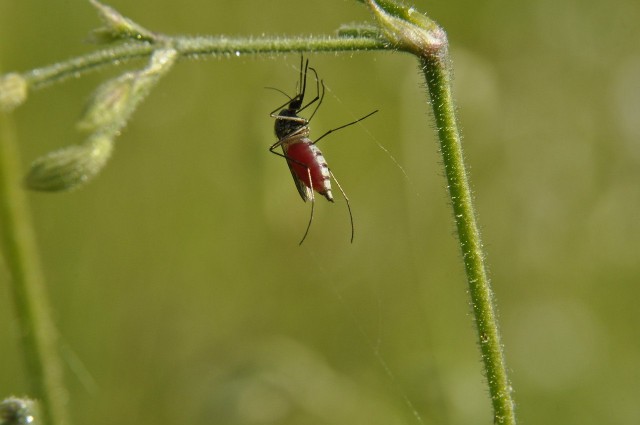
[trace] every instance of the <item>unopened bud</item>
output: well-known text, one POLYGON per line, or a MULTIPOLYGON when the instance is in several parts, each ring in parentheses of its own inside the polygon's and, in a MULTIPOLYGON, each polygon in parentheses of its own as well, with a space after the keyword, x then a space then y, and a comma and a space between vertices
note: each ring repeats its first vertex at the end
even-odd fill
POLYGON ((62 191, 76 189, 89 181, 99 173, 110 157, 113 147, 113 137, 100 133, 91 136, 82 144, 67 147, 50 153, 35 160, 32 165, 28 174, 25 179, 26 186, 32 190, 45 191, 62 191))
POLYGON ((177 51, 169 48, 163 48, 154 52, 145 68, 139 71, 128 72, 101 85, 95 92, 89 102, 81 119, 77 125, 78 129, 89 132, 115 133, 124 127, 130 117, 137 107, 164 74, 171 68, 178 56, 177 51))
POLYGON ((26 81, 19 73, 10 73, 0 77, 0 110, 8 112, 20 105, 26 100, 28 92, 28 86, 26 81))
POLYGON ((97 29, 92 32, 92 40, 98 42, 111 42, 123 39, 135 39, 133 40, 152 42, 159 38, 152 32, 120 14, 119 12, 112 8, 95 0, 90 0, 92 4, 98 11, 102 19, 107 27, 97 29))
POLYGON ((120 121, 126 120, 128 105, 136 73, 129 72, 107 82, 98 87, 89 102, 81 119, 77 124, 77 128, 84 131, 91 132, 109 125, 120 127, 120 121))

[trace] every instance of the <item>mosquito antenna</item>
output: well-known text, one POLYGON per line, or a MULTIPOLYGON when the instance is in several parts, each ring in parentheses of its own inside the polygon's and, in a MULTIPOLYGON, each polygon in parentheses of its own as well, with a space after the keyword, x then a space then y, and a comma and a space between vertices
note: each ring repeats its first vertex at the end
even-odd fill
POLYGON ((278 92, 282 94, 288 98, 290 102, 292 99, 292 98, 282 90, 274 87, 273 87, 268 86, 263 88, 268 89, 270 89, 278 92))
POLYGON ((338 187, 340 191, 346 202, 350 219, 351 227, 351 243, 353 243, 354 237, 354 224, 352 212, 349 200, 345 192, 339 182, 335 177, 331 170, 329 170, 329 173, 332 178, 338 187))

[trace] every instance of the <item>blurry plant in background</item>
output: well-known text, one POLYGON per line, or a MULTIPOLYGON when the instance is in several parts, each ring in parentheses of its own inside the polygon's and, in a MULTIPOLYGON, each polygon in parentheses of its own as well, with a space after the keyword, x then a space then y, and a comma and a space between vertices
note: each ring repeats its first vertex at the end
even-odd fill
MULTIPOLYGON (((325 205, 317 209, 318 230, 301 250, 295 246, 306 217, 284 172, 267 154, 272 132, 268 113, 274 100, 263 86, 292 87, 299 60, 258 61, 243 51, 231 61, 173 65, 174 54, 166 48, 151 58, 150 44, 163 37, 95 2, 118 31, 101 30, 92 36, 103 41, 131 37, 142 41, 132 70, 105 76, 106 71, 50 88, 46 95, 29 94, 29 101, 13 114, 17 126, 2 118, 2 138, 20 132, 22 157, 31 158, 54 151, 36 162, 28 181, 40 189, 61 188, 91 179, 113 153, 117 155, 91 189, 58 197, 30 196, 61 346, 74 422, 102 423, 179 423, 467 423, 490 418, 460 282, 463 278, 451 236, 450 213, 442 199, 442 181, 434 179, 435 149, 422 142, 430 132, 414 66, 395 55, 312 56, 328 85, 326 105, 314 122, 314 133, 354 118, 361 106, 381 109, 378 119, 322 147, 351 195, 358 234, 354 246, 343 245, 344 217, 325 205), (87 140, 59 151, 81 98, 97 86, 81 121, 87 140)), ((637 423, 637 342, 637 281, 640 274, 637 128, 640 97, 637 74, 637 4, 628 1, 613 11, 603 3, 562 4, 540 0, 523 6, 500 3, 429 4, 429 12, 447 28, 455 69, 455 88, 488 244, 521 421, 529 423, 637 423)), ((260 12, 242 1, 224 6, 194 2, 177 9, 143 2, 115 7, 166 33, 321 33, 336 26, 335 11, 281 1, 260 12)), ((0 42, 4 69, 24 69, 77 54, 77 34, 89 29, 94 19, 83 0, 70 5, 14 3, 0 4, 0 42)), ((30 393, 21 366, 25 360, 15 347, 17 327, 5 289, 0 295, 2 354, 0 395, 30 393)), ((18 73, 3 79, 0 102, 11 109, 28 95, 18 73)), ((380 31, 373 25, 343 26, 340 34, 378 45, 380 31)), ((25 402, 14 399, 1 411, 23 421, 25 402)), ((362 8, 345 9, 340 21, 362 20, 362 8)), ((388 13, 411 22, 415 10, 400 7, 388 13)))

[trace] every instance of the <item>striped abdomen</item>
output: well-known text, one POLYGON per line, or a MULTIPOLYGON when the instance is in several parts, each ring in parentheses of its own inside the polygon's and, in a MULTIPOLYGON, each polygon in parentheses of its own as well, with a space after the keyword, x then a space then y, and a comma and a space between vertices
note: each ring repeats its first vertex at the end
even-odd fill
MULTIPOLYGON (((304 137, 295 141, 288 143, 282 145, 284 153, 288 158, 287 161, 291 170, 292 174, 298 181, 296 182, 303 199, 305 198, 299 183, 302 182, 307 188, 311 188, 333 203, 333 197, 331 189, 330 174, 326 160, 320 150, 312 143, 310 139, 304 137), (309 174, 312 178, 309 182, 309 174)), ((305 197, 310 201, 310 193, 305 197)))

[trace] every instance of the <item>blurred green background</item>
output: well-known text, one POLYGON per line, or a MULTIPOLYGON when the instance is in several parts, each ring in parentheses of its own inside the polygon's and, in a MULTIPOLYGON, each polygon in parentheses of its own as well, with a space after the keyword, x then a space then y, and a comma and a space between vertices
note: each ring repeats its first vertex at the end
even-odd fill
MULTIPOLYGON (((320 146, 351 200, 356 226, 355 243, 349 244, 349 219, 342 199, 331 205, 320 198, 310 236, 301 248, 297 244, 306 226, 310 206, 301 202, 285 164, 266 149, 275 141, 269 112, 284 100, 267 86, 294 91, 299 55, 228 58, 182 62, 156 87, 117 142, 115 154, 105 171, 90 185, 72 194, 29 194, 55 321, 62 337, 70 408, 75 424, 450 424, 491 423, 490 406, 482 374, 463 273, 430 114, 415 60, 404 53, 309 54, 327 87, 327 96, 311 127, 316 135, 379 108, 380 112, 359 125, 326 138, 320 146)), ((499 311, 520 423, 526 424, 640 424, 640 312, 638 305, 640 276, 640 4, 636 1, 420 1, 414 3, 448 30, 455 73, 455 88, 465 146, 499 311)), ((353 1, 112 1, 108 3, 147 28, 168 33, 245 35, 330 34, 342 23, 371 20, 365 8, 353 1)), ((83 40, 100 23, 87 0, 1 0, 0 5, 0 59, 3 71, 23 71, 94 50, 83 40)), ((82 140, 73 127, 89 94, 100 82, 125 70, 120 67, 38 91, 14 115, 24 166, 43 153, 82 140)), ((4 272, 0 271, 0 397, 27 391, 4 272)))

